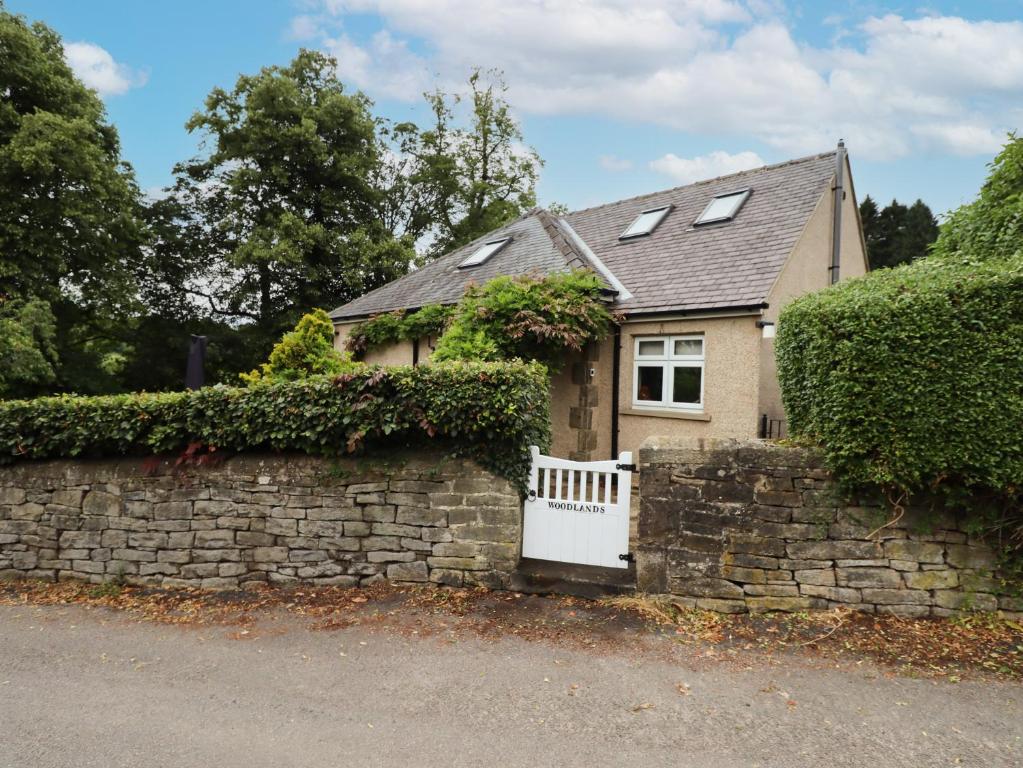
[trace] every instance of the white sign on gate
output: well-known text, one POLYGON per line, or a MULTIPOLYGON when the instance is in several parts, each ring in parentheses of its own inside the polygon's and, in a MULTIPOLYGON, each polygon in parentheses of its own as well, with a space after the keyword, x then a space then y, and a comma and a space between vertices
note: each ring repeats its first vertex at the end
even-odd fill
POLYGON ((619 568, 628 568, 629 525, 632 457, 631 452, 623 452, 617 460, 578 462, 541 455, 537 446, 531 448, 532 462, 528 495, 524 504, 523 557, 619 568))

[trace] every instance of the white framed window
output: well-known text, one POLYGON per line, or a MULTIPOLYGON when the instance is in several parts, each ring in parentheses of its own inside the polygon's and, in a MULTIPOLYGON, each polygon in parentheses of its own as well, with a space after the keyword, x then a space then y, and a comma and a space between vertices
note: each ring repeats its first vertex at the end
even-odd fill
POLYGON ((700 225, 733 220, 750 195, 751 189, 744 189, 715 196, 707 205, 694 224, 700 225))
POLYGON ((693 411, 703 411, 705 341, 702 335, 636 337, 633 366, 633 407, 640 408, 671 409, 693 411))

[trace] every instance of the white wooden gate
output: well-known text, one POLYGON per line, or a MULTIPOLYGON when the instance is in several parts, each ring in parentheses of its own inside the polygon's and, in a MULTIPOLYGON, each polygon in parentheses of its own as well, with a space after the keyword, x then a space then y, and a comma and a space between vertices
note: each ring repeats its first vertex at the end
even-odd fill
POLYGON ((578 462, 541 455, 538 447, 532 446, 532 465, 527 499, 524 504, 523 557, 619 568, 628 568, 632 454, 624 451, 617 460, 578 462))

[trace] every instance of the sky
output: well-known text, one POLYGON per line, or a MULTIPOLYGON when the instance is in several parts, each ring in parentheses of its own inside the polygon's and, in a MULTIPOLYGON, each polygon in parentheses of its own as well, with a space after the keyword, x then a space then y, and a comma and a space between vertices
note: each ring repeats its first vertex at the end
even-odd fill
POLYGON ((123 157, 135 167, 140 186, 151 193, 171 183, 173 165, 196 154, 200 140, 183 126, 214 86, 232 87, 238 75, 289 61, 302 46, 335 55, 342 80, 373 98, 376 113, 391 119, 428 122, 421 92, 435 88, 458 91, 474 66, 500 69, 509 85, 507 96, 526 138, 545 161, 538 188, 540 204, 560 203, 575 209, 831 149, 843 138, 849 150, 857 196, 909 202, 921 197, 938 215, 972 199, 1006 134, 1023 124, 1023 4, 1020 0, 888 2, 805 0, 176 0, 172 3, 123 0, 6 0, 7 9, 47 23, 64 37, 67 60, 83 80, 100 93, 121 136, 123 157))

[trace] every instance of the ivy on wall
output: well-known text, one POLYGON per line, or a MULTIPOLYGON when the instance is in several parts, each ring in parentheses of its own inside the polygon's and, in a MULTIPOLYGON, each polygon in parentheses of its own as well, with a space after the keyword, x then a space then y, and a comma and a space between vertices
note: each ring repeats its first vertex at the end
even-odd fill
POLYGON ((553 370, 565 363, 565 350, 581 350, 586 343, 604 338, 619 319, 610 309, 604 297, 604 286, 595 274, 585 269, 545 276, 499 276, 480 286, 470 285, 461 300, 454 306, 429 305, 409 314, 401 310, 376 316, 354 328, 347 342, 349 350, 360 354, 380 346, 431 335, 440 335, 432 360, 498 360, 521 359, 540 361, 553 370))

